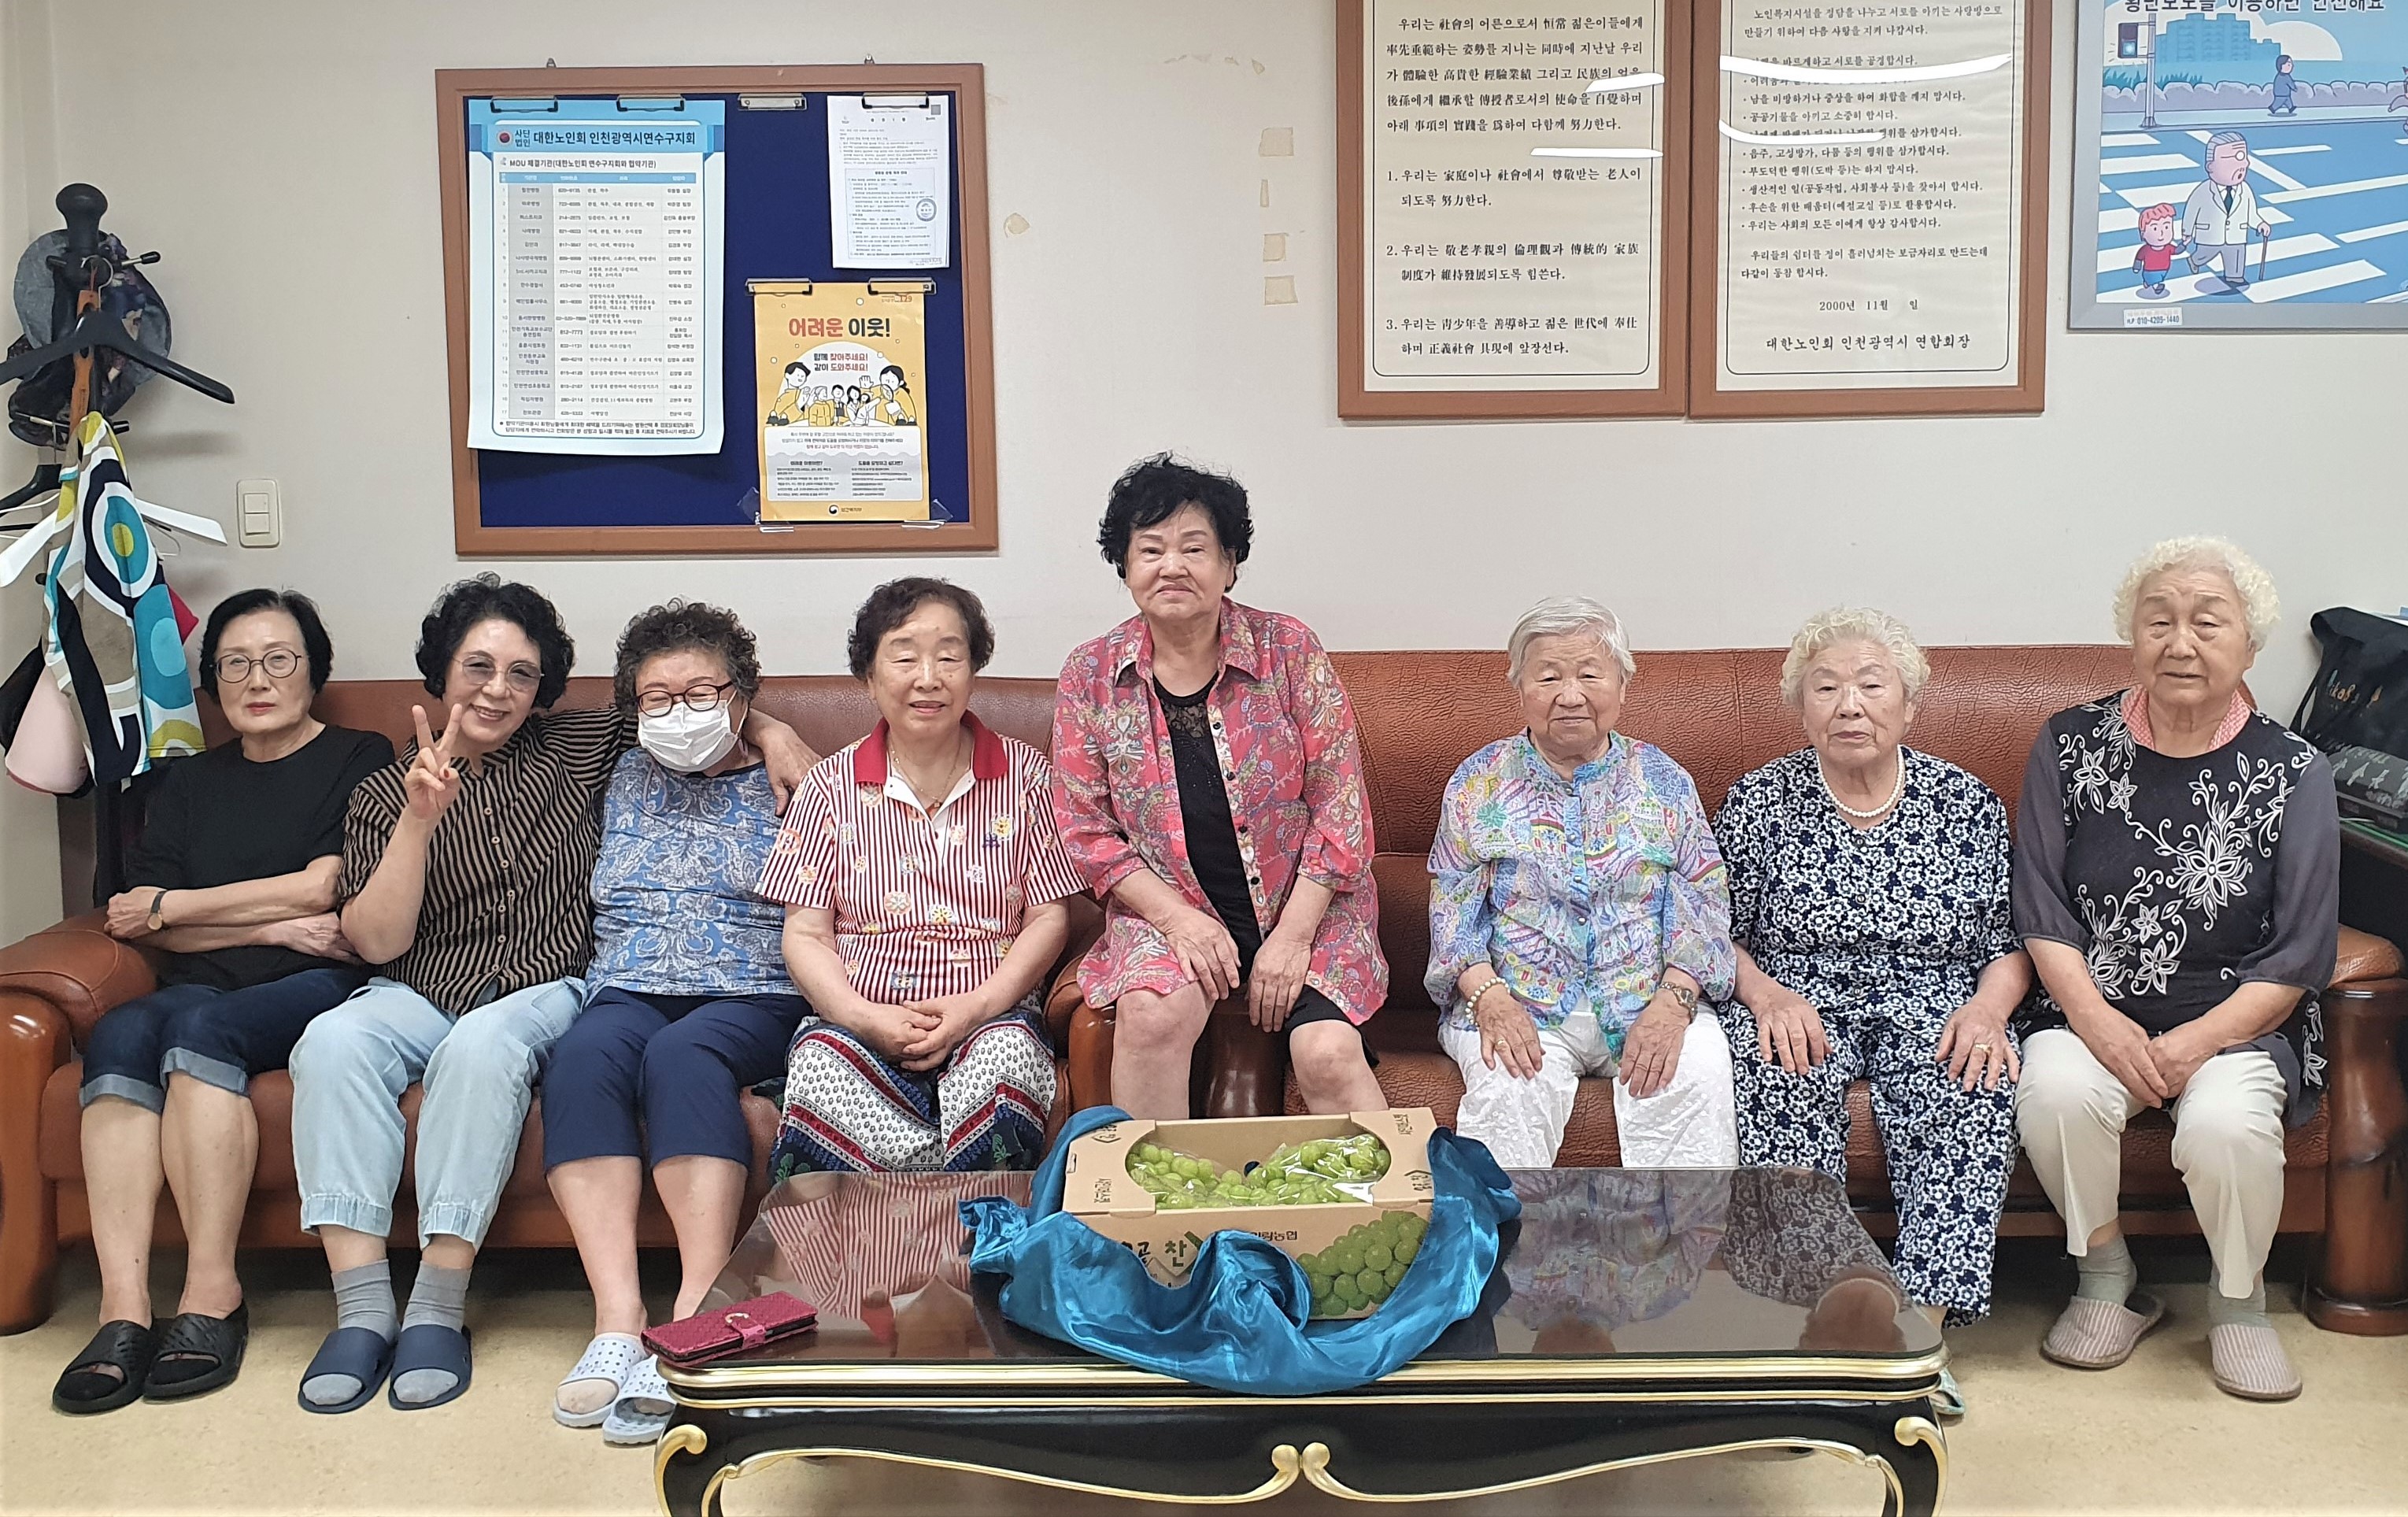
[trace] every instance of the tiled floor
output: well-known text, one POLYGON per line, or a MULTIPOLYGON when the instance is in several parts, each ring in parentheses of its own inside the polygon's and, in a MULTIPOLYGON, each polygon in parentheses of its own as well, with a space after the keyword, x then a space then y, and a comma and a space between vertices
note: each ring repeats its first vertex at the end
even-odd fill
MULTIPOLYGON (((480 1267, 471 1318, 479 1352, 476 1386, 460 1402, 425 1413, 397 1414, 380 1403, 346 1418, 307 1416, 294 1407, 296 1378, 329 1321, 322 1266, 301 1255, 247 1259, 254 1324, 250 1358, 236 1385, 186 1406, 136 1406, 98 1419, 65 1419, 48 1407, 51 1380, 91 1332, 97 1290, 87 1254, 68 1263, 59 1312, 43 1328, 0 1340, 0 1510, 8 1512, 643 1512, 653 1510, 648 1453, 605 1448, 596 1433, 563 1430, 549 1418, 549 1389, 582 1346, 591 1320, 575 1261, 569 1254, 498 1254, 480 1267)), ((2408 1511, 2408 1338, 2356 1339, 2317 1332, 2296 1313, 2292 1288, 2277 1285, 2278 1324, 2307 1381, 2307 1394, 2286 1406, 2249 1406, 2220 1395, 2207 1378, 2196 1243, 2143 1257, 2153 1281, 2165 1281, 2174 1316, 2122 1370, 2094 1376, 2053 1368, 2033 1352, 2071 1273, 2047 1244, 2013 1243, 2002 1259, 2000 1310, 1986 1323, 1951 1337, 1973 1415, 1951 1428, 1947 1513, 2295 1513, 2408 1511)), ((1611 1475, 1513 1496, 1416 1510, 1429 1513, 1876 1513, 1882 1497, 1876 1474, 1820 1456, 1769 1460, 1707 1459, 1611 1475)), ((764 1471, 729 1488, 735 1513, 1025 1513, 1054 1517, 1134 1517, 1147 1507, 994 1481, 865 1464, 796 1462, 764 1471)), ((1299 1490, 1257 1510, 1269 1515, 1368 1510, 1299 1490)), ((174 1281, 179 1260, 161 1260, 161 1279, 174 1281)))

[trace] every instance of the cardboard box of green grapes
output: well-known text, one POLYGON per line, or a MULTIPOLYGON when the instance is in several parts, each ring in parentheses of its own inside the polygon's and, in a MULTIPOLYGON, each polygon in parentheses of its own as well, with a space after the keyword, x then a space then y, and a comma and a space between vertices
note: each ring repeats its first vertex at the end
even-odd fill
POLYGON ((1067 1159, 1065 1208, 1095 1230, 1133 1249, 1158 1281, 1183 1285, 1207 1238, 1226 1228, 1248 1232, 1273 1243, 1300 1263, 1312 1291, 1314 1319, 1367 1316, 1393 1292, 1416 1256, 1427 1224, 1433 1188, 1426 1148, 1435 1119, 1427 1108, 1343 1115, 1159 1122, 1134 1118, 1099 1128, 1073 1141, 1067 1159))

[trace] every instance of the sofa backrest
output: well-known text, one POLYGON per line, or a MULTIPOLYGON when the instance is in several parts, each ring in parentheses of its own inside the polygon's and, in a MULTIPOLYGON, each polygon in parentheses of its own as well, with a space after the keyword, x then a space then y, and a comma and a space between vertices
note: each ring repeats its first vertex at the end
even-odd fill
MULTIPOLYGON (((1431 1009, 1421 984, 1428 952, 1425 863, 1445 783, 1463 757, 1522 725, 1501 651, 1333 652, 1333 661, 1350 694, 1362 737, 1376 842, 1382 938, 1391 967, 1391 1011, 1431 1009)), ((2042 725, 2054 712, 2128 684, 2132 655, 2119 644, 1928 649, 1931 676, 1909 743, 1971 770, 2014 808, 2024 762, 2042 725)), ((1739 777, 1804 743, 1795 715, 1779 701, 1780 649, 1641 652, 1618 729, 1661 747, 1692 775, 1711 813, 1739 777)), ((825 753, 866 735, 875 723, 875 710, 859 682, 844 676, 772 676, 766 680, 760 704, 825 753)), ((411 705, 434 706, 416 680, 357 680, 331 682, 316 705, 322 720, 387 734, 399 749, 412 737, 411 705)), ((991 678, 981 680, 972 708, 996 731, 1050 750, 1054 680, 991 678)), ((608 679, 573 679, 563 706, 597 705, 611 698, 608 679)), ((212 705, 202 710, 212 742, 227 735, 212 705)))

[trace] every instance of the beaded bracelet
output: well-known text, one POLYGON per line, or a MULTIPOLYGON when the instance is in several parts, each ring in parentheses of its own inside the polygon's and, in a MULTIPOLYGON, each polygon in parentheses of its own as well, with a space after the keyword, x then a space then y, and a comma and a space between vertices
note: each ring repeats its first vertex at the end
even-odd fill
POLYGON ((1472 995, 1467 1006, 1467 1011, 1476 1018, 1480 1003, 1491 990, 1503 986, 1505 982, 1500 976, 1493 979, 1482 987, 1480 991, 1472 995))

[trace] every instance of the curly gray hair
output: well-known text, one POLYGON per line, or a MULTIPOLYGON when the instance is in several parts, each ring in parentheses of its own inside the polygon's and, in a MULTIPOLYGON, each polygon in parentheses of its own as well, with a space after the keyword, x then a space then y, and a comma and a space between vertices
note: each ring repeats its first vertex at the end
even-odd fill
POLYGON ((1862 641, 1885 650, 1895 665, 1908 701, 1919 701, 1929 678, 1928 661, 1904 623, 1880 610, 1839 606, 1811 616, 1796 634, 1782 667, 1780 690, 1784 703, 1794 708, 1800 704, 1802 679, 1813 659, 1825 650, 1842 642, 1862 641))
POLYGON ((1592 598, 1578 596, 1560 596, 1544 599, 1528 609, 1516 623, 1508 642, 1509 681, 1519 683, 1529 644, 1539 637, 1555 636, 1584 636, 1596 637, 1614 659, 1627 681, 1635 672, 1635 661, 1629 651, 1624 626, 1614 612, 1592 598))
POLYGON ((2251 651, 2261 650, 2280 616, 2280 602, 2272 579, 2260 565, 2238 546, 2219 537, 2191 536, 2166 539, 2154 545, 2130 565, 2115 594, 2113 613, 2118 636, 2130 642, 2138 600, 2150 582, 2166 574, 2187 570, 2209 570, 2226 574, 2239 594, 2251 651))

